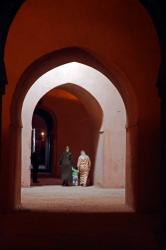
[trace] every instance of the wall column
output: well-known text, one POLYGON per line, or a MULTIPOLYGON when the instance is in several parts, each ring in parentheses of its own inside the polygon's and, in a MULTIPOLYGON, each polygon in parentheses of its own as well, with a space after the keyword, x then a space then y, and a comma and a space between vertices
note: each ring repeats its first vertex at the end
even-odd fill
POLYGON ((162 246, 161 249, 165 249, 166 245, 166 239, 165 241, 166 231, 166 96, 161 99, 161 153, 160 172, 160 188, 161 206, 161 217, 162 215, 161 224, 161 242, 162 246))
POLYGON ((127 204, 128 205, 133 208, 137 207, 136 206, 136 198, 138 195, 138 190, 137 181, 138 177, 136 171, 137 173, 138 165, 138 127, 136 123, 135 125, 131 125, 126 128, 126 183, 125 185, 126 195, 125 199, 127 204))
POLYGON ((4 135, 2 131, 3 127, 2 124, 2 101, 3 96, 5 93, 5 86, 7 83, 6 71, 4 62, 3 57, 3 51, 1 47, 0 50, 0 210, 3 211, 10 209, 9 203, 10 197, 9 190, 8 171, 8 170, 5 166, 4 162, 4 157, 5 153, 7 155, 5 148, 7 143, 7 140, 3 140, 7 138, 6 134, 4 135))
MULTIPOLYGON (((2 164, 3 166, 2 161, 2 95, 0 92, 0 184, 1 182, 2 174, 3 169, 2 168, 2 164)), ((1 186, 1 184, 0 185, 0 210, 2 209, 3 199, 3 192, 1 186)))
POLYGON ((103 184, 103 175, 104 159, 104 131, 102 130, 100 130, 99 133, 98 145, 96 155, 95 169, 94 176, 94 185, 97 186, 101 186, 102 188, 103 184))

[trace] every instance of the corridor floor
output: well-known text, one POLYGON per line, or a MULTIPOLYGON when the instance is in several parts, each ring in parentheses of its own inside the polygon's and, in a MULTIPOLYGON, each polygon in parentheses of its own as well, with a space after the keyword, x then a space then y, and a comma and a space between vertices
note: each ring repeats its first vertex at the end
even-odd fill
POLYGON ((83 212, 87 213, 96 212, 130 212, 133 210, 126 205, 125 204, 125 189, 117 189, 101 188, 92 186, 88 187, 65 187, 58 185, 50 185, 48 186, 35 186, 28 188, 22 188, 22 204, 21 208, 23 209, 44 211, 67 212, 83 212))
POLYGON ((10 213, 0 215, 0 219, 3 226, 1 232, 0 249, 35 250, 77 250, 75 249, 83 250, 87 249, 100 250, 125 250, 158 250, 159 214, 154 214, 138 213, 134 212, 124 204, 124 195, 125 193, 123 189, 108 189, 95 187, 93 186, 84 188, 82 187, 65 187, 58 185, 43 185, 41 186, 34 186, 22 189, 22 208, 15 210, 10 213))

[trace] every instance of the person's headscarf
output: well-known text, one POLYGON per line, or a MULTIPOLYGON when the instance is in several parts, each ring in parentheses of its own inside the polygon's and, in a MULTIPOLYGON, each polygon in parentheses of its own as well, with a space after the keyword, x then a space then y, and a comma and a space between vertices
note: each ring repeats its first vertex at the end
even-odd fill
POLYGON ((90 158, 89 157, 85 152, 84 150, 81 150, 79 158, 83 160, 90 158))

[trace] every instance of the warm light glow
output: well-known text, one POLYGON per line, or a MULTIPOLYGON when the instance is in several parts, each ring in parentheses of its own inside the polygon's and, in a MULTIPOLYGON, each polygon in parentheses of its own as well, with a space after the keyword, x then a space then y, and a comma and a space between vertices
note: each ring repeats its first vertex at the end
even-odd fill
POLYGON ((41 135, 42 136, 46 135, 45 134, 42 130, 41 135))
POLYGON ((50 99, 50 97, 57 98, 67 99, 69 100, 78 101, 78 98, 72 94, 64 90, 59 88, 56 88, 52 90, 45 95, 45 98, 49 97, 50 99))

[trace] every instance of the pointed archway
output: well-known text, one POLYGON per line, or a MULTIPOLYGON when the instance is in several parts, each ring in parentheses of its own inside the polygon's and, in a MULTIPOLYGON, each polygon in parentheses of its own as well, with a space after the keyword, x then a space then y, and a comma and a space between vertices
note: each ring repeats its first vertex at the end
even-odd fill
MULTIPOLYGON (((99 171, 94 167, 98 164, 98 160, 95 162, 99 133, 102 121, 103 115, 102 110, 100 106, 93 96, 87 91, 78 85, 67 83, 51 90, 44 95, 40 100, 35 108, 35 110, 38 108, 46 110, 51 114, 53 119, 56 117, 56 128, 53 123, 52 136, 52 165, 51 163, 52 170, 51 174, 52 178, 52 183, 61 183, 61 169, 59 165, 59 160, 62 153, 64 149, 66 144, 69 145, 72 152, 72 160, 74 165, 77 165, 77 160, 81 150, 84 149, 90 157, 92 163, 91 168, 90 175, 88 179, 88 185, 102 185, 102 177, 97 182, 96 175, 93 173, 99 171)), ((29 171, 24 171, 25 166, 29 164, 25 162, 22 162, 22 186, 29 186, 29 171)), ((25 120, 28 115, 26 111, 22 120, 25 120)), ((23 154, 29 155, 28 151, 23 154)), ((26 134, 30 132, 28 131, 23 133, 26 134)), ((24 125, 22 130, 24 132, 24 125)), ((29 169, 27 166, 27 170, 29 169)))
MULTIPOLYGON (((88 66, 75 62, 71 62, 52 69, 43 75, 35 81, 27 93, 24 100, 22 110, 22 120, 23 124, 22 133, 22 166, 23 180, 24 178, 24 173, 26 176, 30 168, 30 147, 31 123, 33 111, 37 103, 41 98, 44 95, 53 88, 60 86, 64 83, 71 82, 89 92, 100 106, 102 110, 103 114, 102 124, 101 125, 98 132, 100 135, 96 156, 99 169, 103 169, 99 174, 94 173, 96 177, 103 181, 96 180, 96 183, 100 183, 104 187, 116 188, 118 180, 122 174, 124 177, 125 155, 125 141, 126 137, 125 134, 126 114, 124 105, 121 97, 112 83, 100 72, 88 66)), ((92 114, 97 114, 99 113, 93 101, 84 94, 84 104, 92 114)), ((80 93, 77 86, 76 92, 80 93)), ((97 167, 93 168, 97 170, 97 167)))
MULTIPOLYGON (((126 195, 126 201, 129 205, 134 206, 136 193, 135 186, 136 186, 134 173, 135 165, 137 165, 136 156, 137 128, 138 112, 136 99, 129 82, 125 75, 113 65, 112 74, 111 74, 95 59, 87 53, 79 49, 64 50, 63 53, 58 52, 56 58, 54 53, 44 57, 44 65, 41 59, 33 64, 25 73, 20 80, 14 96, 11 115, 11 128, 14 126, 18 128, 14 131, 11 129, 11 133, 12 143, 15 138, 18 142, 16 150, 12 156, 15 160, 13 168, 15 169, 15 183, 14 202, 16 207, 20 201, 20 195, 21 165, 19 153, 21 149, 21 144, 20 137, 22 124, 24 125, 21 120, 21 111, 24 112, 28 98, 27 91, 30 95, 34 90, 34 86, 41 85, 42 81, 49 79, 49 83, 47 80, 46 88, 52 84, 53 84, 51 88, 55 87, 55 81, 57 81, 57 86, 70 82, 75 84, 81 86, 91 93, 90 89, 87 89, 95 82, 101 83, 101 87, 104 82, 106 84, 105 95, 98 87, 93 89, 97 92, 92 94, 108 115, 109 109, 108 105, 106 110, 104 107, 104 101, 98 101, 101 99, 101 92, 103 97, 107 97, 105 100, 110 98, 108 89, 111 83, 113 87, 113 96, 117 95, 123 106, 124 110, 126 106, 127 119, 126 120, 126 195), (88 74, 80 74, 80 68, 87 73, 86 70, 91 69, 88 74), (93 68, 84 64, 78 63, 81 61, 87 61, 87 64, 94 66, 93 68), (97 78, 93 78, 92 76, 94 72, 97 74, 97 78), (91 85, 87 80, 87 78, 83 79, 85 75, 91 81, 91 85), (110 81, 111 75, 114 82, 114 86, 110 81), (62 65, 62 60, 65 64, 67 60, 72 62, 62 65), (59 74, 62 69, 63 75, 59 74), (116 79, 117 72, 118 70, 118 76, 116 79), (71 72, 72 67, 73 68, 72 75, 71 72), (57 75, 54 77, 55 71, 57 75), (71 55, 74 57, 71 60, 71 55), (58 78, 63 76, 63 79, 58 78), (15 115, 17 111, 17 117, 15 115), (80 76, 83 77, 81 80, 80 76)), ((108 165, 108 161, 111 159, 113 164, 114 158, 110 157, 110 151, 108 150, 105 156, 105 165, 108 165)), ((35 101, 31 99, 32 111, 35 106, 36 100, 40 98, 41 91, 39 90, 37 94, 38 96, 35 101)), ((109 115, 105 116, 113 123, 109 127, 113 129, 116 127, 114 123, 114 115, 111 120, 109 115)), ((107 123, 103 118, 103 122, 101 131, 103 131, 103 125, 108 128, 107 123)), ((115 143, 115 139, 111 140, 113 150, 115 143)), ((110 142, 106 140, 104 144, 107 144, 107 149, 110 142)), ((110 176, 106 176, 106 180, 110 180, 110 176)), ((107 135, 106 138, 110 138, 107 135)))

